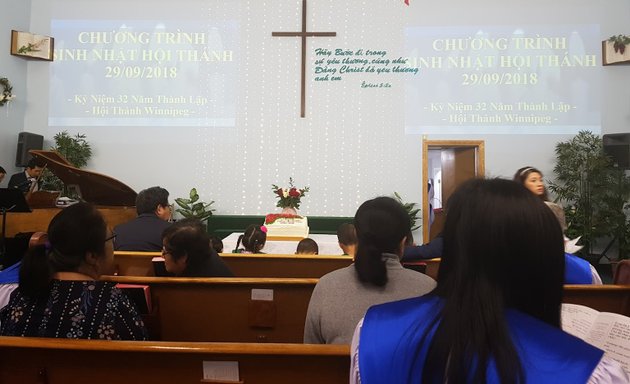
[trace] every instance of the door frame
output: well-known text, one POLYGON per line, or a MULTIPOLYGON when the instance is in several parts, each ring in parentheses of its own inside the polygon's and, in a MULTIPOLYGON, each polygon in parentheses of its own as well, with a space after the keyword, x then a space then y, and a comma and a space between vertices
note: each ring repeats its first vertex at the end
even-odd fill
POLYGON ((423 242, 429 242, 429 222, 428 191, 426 187, 428 182, 428 151, 431 149, 456 148, 468 148, 472 147, 476 149, 476 173, 479 178, 485 175, 485 141, 481 140, 423 140, 422 145, 422 226, 423 242))

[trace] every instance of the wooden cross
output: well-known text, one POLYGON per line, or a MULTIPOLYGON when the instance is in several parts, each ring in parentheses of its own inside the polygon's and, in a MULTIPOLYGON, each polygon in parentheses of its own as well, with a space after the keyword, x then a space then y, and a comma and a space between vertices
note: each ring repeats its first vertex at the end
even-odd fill
POLYGON ((336 36, 336 32, 306 32, 306 0, 302 0, 302 30, 299 32, 272 32, 272 36, 277 37, 301 37, 302 42, 301 43, 302 52, 301 59, 301 117, 305 118, 305 88, 306 66, 306 37, 329 36, 336 36))

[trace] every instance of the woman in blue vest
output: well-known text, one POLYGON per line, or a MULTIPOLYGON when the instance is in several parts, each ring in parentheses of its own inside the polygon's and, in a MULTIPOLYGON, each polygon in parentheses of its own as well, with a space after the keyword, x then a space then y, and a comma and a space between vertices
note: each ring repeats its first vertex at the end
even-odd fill
POLYGON ((603 355, 602 351, 559 329, 564 267, 563 236, 555 217, 542 201, 517 183, 499 179, 487 180, 475 179, 463 184, 450 198, 444 231, 444 249, 436 289, 425 296, 372 307, 357 327, 352 346, 351 383, 521 383, 536 384, 628 382, 628 377, 618 364, 603 355))
MULTIPOLYGON (((545 186, 542 172, 534 167, 528 166, 516 171, 513 180, 523 185, 531 192, 545 202, 552 211, 556 217, 561 226, 563 233, 567 230, 567 226, 563 208, 559 205, 549 201, 547 191, 545 186)), ((568 252, 574 252, 569 250, 565 255, 565 284, 602 284, 601 278, 593 266, 587 261, 568 252)), ((565 241, 570 240, 565 237, 565 241)))

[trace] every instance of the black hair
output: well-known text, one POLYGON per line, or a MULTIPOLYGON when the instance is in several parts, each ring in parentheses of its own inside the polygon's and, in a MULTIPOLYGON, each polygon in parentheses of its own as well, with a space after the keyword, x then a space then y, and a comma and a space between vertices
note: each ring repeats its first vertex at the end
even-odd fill
POLYGON ((403 206, 394 199, 387 197, 377 197, 362 204, 357 211, 354 218, 354 224, 358 241, 354 265, 360 281, 378 286, 385 286, 388 280, 385 262, 382 256, 383 253, 390 253, 399 254, 401 242, 410 231, 410 219, 403 206))
POLYGON ((235 253, 239 251, 239 246, 242 242, 245 250, 254 253, 259 253, 264 246, 266 241, 266 232, 258 225, 249 225, 246 229, 243 235, 240 235, 237 241, 236 247, 234 251, 235 253))
POLYGON ((41 168, 45 167, 46 163, 45 161, 39 158, 31 157, 28 162, 26 167, 32 169, 37 167, 39 168, 41 168))
POLYGON ((357 244, 357 239, 355 227, 352 223, 344 223, 339 226, 337 230, 337 234, 338 242, 344 245, 353 245, 357 244))
POLYGON ((564 270, 564 251, 562 232, 555 217, 542 201, 523 186, 512 181, 500 179, 474 179, 464 183, 451 195, 443 234, 444 246, 436 289, 431 293, 443 298, 444 305, 424 334, 423 340, 439 321, 427 353, 421 382, 485 383, 488 364, 495 364, 501 384, 525 383, 523 367, 511 338, 504 312, 506 308, 514 308, 559 329, 564 270))
POLYGON ((223 251, 224 245, 221 238, 216 235, 210 235, 210 243, 212 248, 218 253, 222 253, 223 251))
MULTIPOLYGON (((538 173, 542 179, 543 173, 539 170, 535 168, 530 166, 519 168, 514 175, 513 180, 525 186, 525 183, 530 174, 534 173, 538 173)), ((549 201, 548 194, 546 187, 543 184, 543 193, 538 197, 544 201, 549 201)))
POLYGON ((178 260, 183 257, 187 257, 187 264, 181 276, 195 276, 195 271, 200 271, 208 268, 213 253, 216 253, 210 245, 210 237, 207 232, 205 227, 199 219, 188 218, 176 222, 165 229, 162 233, 162 239, 165 244, 166 249, 174 260, 178 260))
POLYGON ((138 214, 154 213, 159 206, 166 207, 169 205, 168 198, 170 193, 165 189, 158 186, 154 186, 156 187, 151 187, 144 190, 140 191, 136 198, 136 209, 138 214))
POLYGON ((296 254, 313 254, 317 255, 319 251, 318 245, 313 239, 309 238, 304 238, 298 243, 296 251, 296 254))
POLYGON ((77 203, 61 210, 51 221, 48 227, 48 244, 36 246, 28 251, 23 259, 19 274, 19 289, 25 295, 31 297, 37 297, 46 293, 54 272, 76 272, 84 262, 88 252, 101 257, 105 254, 105 241, 107 234, 107 228, 106 223, 101 214, 94 206, 88 203, 77 203))

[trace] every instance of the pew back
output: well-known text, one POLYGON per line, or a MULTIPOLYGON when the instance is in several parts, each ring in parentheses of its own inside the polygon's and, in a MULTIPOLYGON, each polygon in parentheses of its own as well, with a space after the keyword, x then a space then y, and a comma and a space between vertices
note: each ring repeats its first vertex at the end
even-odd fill
POLYGON ((123 384, 140 383, 163 384, 201 382, 203 361, 238 361, 240 380, 244 384, 325 383, 335 384, 347 383, 350 359, 348 346, 328 345, 210 343, 189 343, 79 340, 0 337, 0 383, 32 383, 55 384, 90 383, 112 383, 123 384))
MULTIPOLYGON (((234 273, 237 277, 298 278, 319 278, 332 271, 349 266, 353 262, 351 257, 334 255, 315 255, 255 254, 221 254, 222 259, 234 273)), ((151 261, 153 257, 163 256, 158 252, 143 252, 115 251, 114 262, 117 273, 122 276, 155 276, 151 261)))
POLYGON ((563 302, 583 305, 597 310, 603 312, 608 312, 617 313, 626 316, 630 316, 630 285, 565 285, 563 293, 563 302))
POLYGON ((103 276, 102 279, 119 283, 149 285, 154 312, 146 318, 152 339, 174 341, 252 342, 302 343, 303 339, 304 325, 309 301, 317 279, 267 279, 245 278, 182 278, 103 276))

